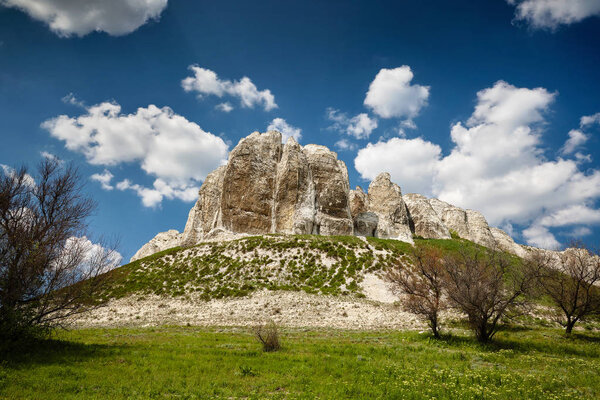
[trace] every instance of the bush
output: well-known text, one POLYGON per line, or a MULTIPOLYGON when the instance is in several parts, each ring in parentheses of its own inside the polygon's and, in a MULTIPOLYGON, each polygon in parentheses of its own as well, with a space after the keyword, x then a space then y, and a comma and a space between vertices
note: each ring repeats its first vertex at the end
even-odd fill
POLYGON ((268 323, 260 325, 255 328, 255 334, 256 338, 260 341, 263 347, 263 351, 267 352, 271 352, 279 350, 281 346, 279 339, 279 333, 278 328, 274 321, 271 319, 268 323))

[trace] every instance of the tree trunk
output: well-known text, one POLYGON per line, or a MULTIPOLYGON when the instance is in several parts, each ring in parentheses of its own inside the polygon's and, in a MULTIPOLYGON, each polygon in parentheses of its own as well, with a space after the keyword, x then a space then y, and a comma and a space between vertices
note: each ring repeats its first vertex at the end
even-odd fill
POLYGON ((568 319, 566 326, 566 331, 565 331, 567 335, 570 335, 575 324, 575 321, 569 320, 568 319))
POLYGON ((430 325, 432 330, 433 336, 437 339, 441 338, 440 337, 439 327, 438 326, 437 319, 433 319, 430 321, 430 325))

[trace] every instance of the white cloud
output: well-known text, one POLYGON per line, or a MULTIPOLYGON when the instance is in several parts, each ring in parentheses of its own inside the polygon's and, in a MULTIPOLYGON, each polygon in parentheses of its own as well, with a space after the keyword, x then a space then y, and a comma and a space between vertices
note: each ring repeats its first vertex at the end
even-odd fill
POLYGON ((186 92, 195 92, 200 97, 207 95, 213 95, 220 98, 226 95, 239 98, 242 107, 253 108, 258 105, 263 107, 266 112, 278 107, 270 90, 267 89, 259 91, 253 82, 247 76, 238 81, 221 80, 214 71, 200 67, 196 65, 193 65, 188 68, 195 74, 182 80, 181 85, 186 92))
POLYGON ((60 163, 62 162, 57 156, 53 154, 46 151, 41 151, 40 154, 43 158, 60 163))
POLYGON ((356 149, 357 148, 356 144, 351 142, 344 138, 342 138, 335 143, 335 146, 338 150, 343 151, 352 151, 356 149))
POLYGON ((556 211, 539 219, 538 224, 548 227, 557 227, 584 224, 600 224, 600 209, 594 209, 584 205, 577 204, 556 211))
POLYGON ((373 180, 380 172, 389 172, 393 180, 400 185, 404 193, 416 192, 427 195, 431 194, 432 180, 438 165, 442 149, 437 145, 419 138, 414 139, 392 138, 386 142, 379 142, 375 144, 369 144, 358 152, 354 162, 356 169, 364 179, 373 180))
POLYGON ((160 15, 167 5, 167 0, 0 0, 2 6, 16 8, 26 13, 32 18, 46 23, 53 32, 62 37, 68 37, 72 35, 83 36, 92 32, 105 32, 111 35, 123 35, 133 32, 148 21, 154 19, 158 19, 160 15))
POLYGON ((427 104, 430 88, 427 86, 422 86, 417 84, 411 85, 413 74, 410 67, 405 65, 394 69, 381 69, 374 79, 371 83, 364 102, 366 106, 372 109, 374 113, 383 118, 391 118, 393 117, 411 119, 417 116, 423 106, 427 104))
POLYGON ((580 238, 592 234, 592 230, 590 228, 586 227, 577 227, 568 232, 564 235, 569 236, 575 238, 580 238))
POLYGON ((363 178, 372 179, 378 172, 389 171, 397 183, 406 188, 435 196, 458 206, 482 211, 491 224, 497 226, 512 224, 530 226, 523 234, 530 244, 546 243, 550 248, 558 243, 548 229, 551 216, 562 216, 570 224, 578 223, 574 217, 570 220, 563 216, 575 211, 575 205, 592 205, 600 196, 600 170, 581 171, 578 166, 578 160, 547 159, 540 140, 545 121, 544 115, 557 95, 542 88, 528 89, 515 87, 499 80, 493 87, 480 91, 474 112, 465 124, 458 122, 451 129, 451 138, 454 146, 448 155, 441 157, 439 147, 422 139, 394 139, 368 146, 360 151, 355 161, 356 168, 363 178))
POLYGON ((83 108, 87 107, 86 106, 84 102, 80 100, 71 92, 64 96, 61 100, 66 104, 68 104, 83 108))
POLYGON ((142 204, 147 207, 156 207, 161 204, 161 203, 164 198, 171 199, 179 199, 186 202, 190 202, 195 201, 198 197, 198 193, 199 187, 195 186, 174 187, 161 179, 156 179, 153 184, 152 188, 144 187, 138 184, 133 184, 130 180, 126 179, 117 183, 116 188, 121 191, 128 190, 134 191, 142 200, 142 204))
POLYGON ((275 130, 282 134, 282 139, 283 143, 287 142, 288 138, 293 137, 298 143, 302 137, 301 133, 301 129, 293 126, 287 123, 285 119, 281 118, 274 118, 267 128, 267 131, 275 130))
MULTIPOLYGON (((16 180, 17 175, 17 171, 13 168, 9 166, 4 164, 0 164, 0 167, 6 176, 16 180)), ((29 187, 31 188, 35 188, 36 184, 35 180, 31 175, 26 173, 24 176, 23 181, 24 185, 29 187)))
POLYGON ((81 237, 73 237, 68 238, 65 244, 65 252, 69 253, 70 250, 75 251, 79 254, 83 254, 82 264, 78 266, 82 272, 94 272, 99 266, 103 266, 104 268, 97 272, 103 273, 120 266, 123 258, 121 254, 116 250, 108 249, 97 243, 94 243, 85 236, 81 237), (95 270, 90 271, 91 267, 95 270))
POLYGON ((215 109, 227 113, 231 112, 234 108, 229 102, 223 102, 225 103, 221 103, 215 106, 215 109))
POLYGON ((585 116, 581 117, 580 124, 581 128, 586 127, 590 125, 596 124, 600 124, 600 112, 589 116, 585 116))
POLYGON ((327 108, 327 118, 334 123, 329 129, 335 130, 341 133, 345 133, 358 139, 367 139, 373 131, 377 128, 378 124, 377 119, 371 118, 365 113, 361 113, 351 118, 349 118, 346 114, 332 108, 327 108))
POLYGON ((523 231, 523 235, 526 240, 528 244, 539 248, 552 249, 552 250, 560 248, 560 243, 556 239, 554 235, 546 228, 542 226, 537 225, 533 225, 523 231))
POLYGON ((515 18, 518 20, 526 20, 533 28, 544 28, 555 29, 559 26, 573 24, 591 16, 595 16, 600 15, 600 0, 507 0, 509 4, 516 5, 515 18))
POLYGON ((588 141, 589 136, 580 130, 574 129, 568 132, 569 139, 565 143, 561 151, 565 155, 571 154, 579 147, 588 141))
POLYGON ((198 125, 175 113, 168 107, 159 108, 154 105, 138 109, 133 114, 122 114, 119 104, 106 102, 86 108, 86 113, 76 117, 61 115, 46 121, 41 125, 54 137, 63 141, 68 149, 83 154, 90 164, 108 166, 134 162, 138 163, 143 171, 156 178, 155 189, 158 185, 162 194, 168 198, 190 199, 189 193, 197 189, 199 183, 209 173, 225 161, 228 153, 228 147, 222 139, 201 129, 198 125))
POLYGON ((100 183, 102 188, 102 189, 107 190, 109 191, 114 189, 115 188, 111 185, 111 181, 114 176, 111 172, 106 169, 101 173, 97 173, 90 176, 90 180, 91 179, 100 183))

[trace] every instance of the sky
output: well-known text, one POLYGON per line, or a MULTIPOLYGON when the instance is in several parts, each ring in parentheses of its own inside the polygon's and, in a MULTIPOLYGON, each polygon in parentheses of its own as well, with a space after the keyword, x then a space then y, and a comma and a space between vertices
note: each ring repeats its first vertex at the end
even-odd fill
POLYGON ((591 246, 599 245, 600 231, 600 0, 261 1, 87 0, 0 0, 0 165, 5 172, 24 164, 32 168, 46 156, 75 164, 86 182, 86 193, 97 201, 99 207, 90 220, 90 231, 98 236, 119 238, 121 255, 127 260, 158 232, 174 229, 182 231, 204 177, 221 164, 238 141, 254 131, 278 130, 304 144, 315 143, 331 147, 348 166, 351 186, 366 187, 376 175, 387 170, 404 193, 416 192, 483 212, 490 224, 506 230, 518 243, 560 249, 576 238, 591 246))

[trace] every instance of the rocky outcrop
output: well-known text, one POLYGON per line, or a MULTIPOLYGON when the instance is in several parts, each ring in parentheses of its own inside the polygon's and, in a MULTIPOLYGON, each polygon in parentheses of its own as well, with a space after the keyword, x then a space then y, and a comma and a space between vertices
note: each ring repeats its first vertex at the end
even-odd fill
POLYGON ((243 232, 253 234, 270 233, 273 222, 273 205, 277 167, 282 151, 280 132, 271 131, 264 134, 256 132, 243 139, 239 143, 230 153, 223 181, 221 203, 222 227, 233 232, 243 232))
POLYGON ((402 195, 400 186, 392 182, 389 173, 379 174, 371 183, 366 194, 360 187, 350 191, 347 167, 343 161, 337 159, 337 154, 324 146, 310 144, 302 147, 291 137, 284 146, 279 132, 271 131, 263 134, 255 132, 240 141, 230 154, 228 162, 208 175, 199 191, 198 200, 189 212, 188 220, 182 235, 175 231, 161 233, 140 249, 131 260, 177 245, 190 246, 203 241, 235 237, 240 235, 272 233, 373 236, 400 240, 412 243, 414 235, 426 238, 447 239, 454 233, 460 237, 488 247, 496 247, 517 255, 524 254, 525 250, 500 229, 490 228, 482 213, 462 209, 437 199, 430 199, 418 194, 402 195))
POLYGON ((369 210, 378 216, 378 223, 376 232, 376 236, 382 238, 390 238, 404 241, 412 243, 412 233, 410 229, 407 209, 402 197, 401 188, 396 184, 391 182, 389 173, 380 173, 371 183, 368 190, 369 210))
POLYGON ((171 230, 159 233, 152 239, 136 252, 130 260, 132 262, 137 260, 167 249, 179 246, 181 242, 182 235, 176 230, 171 230))
POLYGON ((495 247, 500 250, 516 255, 523 258, 527 256, 528 252, 524 247, 514 242, 514 241, 507 233, 500 229, 493 227, 489 227, 495 242, 495 247))
POLYGON ((403 196, 403 198, 409 213, 409 219, 412 232, 416 235, 425 238, 450 239, 450 233, 447 227, 442 222, 435 210, 432 207, 426 197, 418 194, 408 194, 403 196))
POLYGON ((490 248, 495 246, 495 241, 488 224, 484 216, 480 212, 472 210, 466 210, 467 223, 469 234, 466 238, 474 242, 479 244, 490 248))
POLYGON ((202 186, 199 191, 199 197, 196 203, 189 213, 187 222, 182 237, 182 245, 187 246, 193 245, 199 242, 212 230, 222 225, 221 220, 221 199, 224 175, 226 170, 226 166, 221 166, 214 171, 208 174, 202 186))
POLYGON ((369 236, 374 237, 377 233, 377 228, 379 221, 377 214, 370 212, 364 212, 357 215, 354 219, 354 235, 359 236, 369 236))
POLYGON ((308 234, 312 233, 315 216, 315 191, 311 173, 306 156, 303 151, 301 146, 291 137, 284 146, 281 160, 277 168, 274 201, 272 232, 295 234, 308 234))
POLYGON ((363 191, 361 187, 357 186, 355 190, 349 190, 349 201, 350 211, 352 218, 356 218, 356 216, 360 214, 368 211, 368 198, 367 194, 363 191))
POLYGON ((324 146, 309 144, 304 147, 304 152, 306 156, 314 184, 315 194, 315 206, 316 210, 315 221, 312 233, 326 235, 353 235, 353 224, 348 203, 349 187, 347 170, 344 163, 337 160, 337 155, 324 146))

